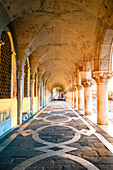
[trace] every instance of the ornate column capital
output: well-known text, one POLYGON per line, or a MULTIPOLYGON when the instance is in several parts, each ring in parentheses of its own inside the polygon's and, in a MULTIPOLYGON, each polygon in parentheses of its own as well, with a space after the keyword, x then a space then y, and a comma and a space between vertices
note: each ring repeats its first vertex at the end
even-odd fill
POLYGON ((97 83, 108 83, 109 81, 113 76, 113 72, 107 71, 96 71, 92 72, 92 77, 96 82, 97 83))
POLYGON ((40 87, 40 83, 38 81, 38 86, 37 84, 38 88, 40 87))
POLYGON ((92 79, 83 79, 85 80, 81 80, 83 81, 81 82, 84 87, 91 87, 93 83, 92 79))
POLYGON ((32 86, 35 82, 35 80, 33 79, 31 79, 31 84, 32 86))
POLYGON ((76 84, 76 86, 78 89, 82 89, 83 87, 83 85, 81 84, 76 84))
POLYGON ((70 87, 69 90, 69 92, 72 92, 73 91, 73 87, 70 87))
POLYGON ((25 74, 26 73, 24 73, 20 71, 20 72, 17 73, 17 79, 23 80, 22 79, 24 78, 25 74))

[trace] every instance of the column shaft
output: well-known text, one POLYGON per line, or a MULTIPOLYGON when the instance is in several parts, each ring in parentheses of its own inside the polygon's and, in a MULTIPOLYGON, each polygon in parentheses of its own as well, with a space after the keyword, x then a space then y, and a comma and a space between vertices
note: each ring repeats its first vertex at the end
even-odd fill
POLYGON ((92 113, 92 91, 91 86, 87 86, 85 87, 84 88, 84 95, 85 109, 85 115, 91 115, 92 113))
POLYGON ((91 88, 92 84, 92 80, 90 79, 84 79, 84 81, 82 81, 82 83, 84 87, 84 97, 85 111, 85 115, 91 115, 92 113, 92 86, 91 88))
POLYGON ((77 86, 74 91, 74 108, 78 108, 78 91, 77 86))
POLYGON ((34 80, 32 78, 31 83, 31 92, 30 105, 30 110, 31 108, 33 115, 34 113, 34 105, 33 107, 34 101, 34 80))
POLYGON ((83 102, 84 98, 83 93, 83 87, 84 86, 80 85, 78 87, 78 110, 83 110, 83 102))
POLYGON ((17 104, 18 111, 18 115, 17 120, 18 124, 21 124, 22 122, 22 111, 23 97, 23 76, 22 72, 19 72, 18 75, 18 106, 17 104))
POLYGON ((95 79, 95 80, 97 84, 97 123, 103 125, 108 124, 108 86, 107 88, 109 80, 111 77, 112 79, 113 73, 113 72, 101 71, 94 71, 96 72, 92 72, 92 78, 95 79))
POLYGON ((37 93, 38 103, 38 112, 40 109, 40 85, 38 85, 37 93))
POLYGON ((100 83, 102 84, 97 84, 97 123, 100 124, 108 124, 108 95, 107 84, 104 84, 100 83))

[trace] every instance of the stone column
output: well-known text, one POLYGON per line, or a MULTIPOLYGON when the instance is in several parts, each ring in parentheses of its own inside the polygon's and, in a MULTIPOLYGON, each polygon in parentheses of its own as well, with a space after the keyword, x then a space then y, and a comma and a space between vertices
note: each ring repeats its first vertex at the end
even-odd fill
POLYGON ((72 106, 74 107, 74 96, 75 86, 74 85, 70 88, 71 100, 70 101, 72 106))
POLYGON ((74 88, 70 87, 69 92, 69 104, 73 106, 73 89, 74 88))
POLYGON ((35 80, 33 79, 31 79, 31 83, 30 84, 31 88, 31 92, 30 105, 30 110, 32 110, 32 114, 34 114, 33 99, 34 99, 34 84, 35 80))
POLYGON ((45 85, 45 90, 44 97, 45 95, 44 100, 44 108, 46 105, 46 87, 45 85))
POLYGON ((46 86, 44 84, 43 89, 43 105, 45 108, 46 104, 46 86))
POLYGON ((40 109, 40 84, 38 83, 37 90, 37 94, 38 102, 37 100, 38 104, 38 112, 40 109))
POLYGON ((23 83, 24 73, 22 72, 18 72, 18 78, 17 76, 18 82, 18 105, 17 103, 18 111, 18 115, 17 120, 18 124, 21 124, 22 122, 22 106, 23 102, 22 104, 23 100, 23 83))
POLYGON ((66 94, 66 100, 69 104, 69 91, 67 91, 66 94))
POLYGON ((92 113, 92 86, 91 88, 92 84, 92 80, 88 79, 90 80, 87 79, 83 81, 82 82, 82 83, 84 87, 84 97, 85 111, 85 115, 91 115, 92 113))
POLYGON ((30 65, 28 63, 28 80, 27 84, 28 82, 27 87, 27 91, 28 89, 27 93, 27 97, 30 97, 30 65))
POLYGON ((76 86, 74 89, 74 108, 78 108, 78 90, 76 86))
POLYGON ((94 72, 92 72, 92 78, 95 79, 95 80, 97 84, 97 124, 103 125, 108 124, 108 83, 110 78, 112 78, 113 74, 113 72, 112 72, 96 71, 94 72))
POLYGON ((78 89, 78 110, 83 110, 84 106, 84 99, 83 90, 83 86, 81 84, 81 75, 79 69, 77 69, 77 76, 76 81, 76 85, 78 89))
POLYGON ((81 85, 77 85, 78 91, 78 110, 83 110, 84 106, 83 105, 84 96, 83 95, 83 86, 81 85))

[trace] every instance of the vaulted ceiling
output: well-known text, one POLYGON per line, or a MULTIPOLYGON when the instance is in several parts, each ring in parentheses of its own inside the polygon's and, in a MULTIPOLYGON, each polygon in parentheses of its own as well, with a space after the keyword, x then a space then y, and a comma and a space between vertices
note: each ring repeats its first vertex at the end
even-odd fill
POLYGON ((113 27, 113 0, 7 0, 1 0, 0 3, 0 31, 2 32, 5 27, 9 24, 12 31, 14 37, 14 41, 16 45, 16 50, 18 62, 18 70, 23 70, 24 64, 27 57, 30 57, 31 65, 31 71, 33 76, 37 68, 39 69, 40 77, 43 75, 43 77, 46 82, 47 86, 51 89, 58 85, 66 89, 73 80, 75 75, 76 67, 82 65, 84 58, 86 58, 89 60, 98 56, 97 49, 97 44, 102 42, 102 40, 105 31, 108 27, 112 29, 113 27))

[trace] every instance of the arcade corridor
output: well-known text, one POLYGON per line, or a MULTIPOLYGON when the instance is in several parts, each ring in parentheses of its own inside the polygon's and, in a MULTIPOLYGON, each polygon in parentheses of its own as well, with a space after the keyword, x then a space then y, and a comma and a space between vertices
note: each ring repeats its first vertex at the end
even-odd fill
POLYGON ((100 169, 101 170, 112 170, 113 166, 113 139, 105 132, 96 125, 91 122, 83 115, 79 112, 70 107, 66 102, 56 101, 58 102, 51 102, 46 108, 42 109, 39 113, 35 115, 28 121, 22 125, 19 126, 1 140, 0 147, 0 169, 3 170, 7 169, 18 170, 28 169, 29 170, 70 170, 74 169, 76 170, 81 169, 96 170, 100 169))
POLYGON ((42 170, 49 169, 53 170, 68 169, 96 169, 113 169, 113 138, 100 128, 102 125, 106 130, 109 125, 109 120, 113 123, 113 105, 111 101, 113 101, 113 0, 0 0, 0 152, 0 169, 37 169, 42 170), (109 115, 109 103, 111 106, 109 115), (90 122, 93 118, 95 123, 90 122), (93 114, 95 110, 95 120, 93 114))

